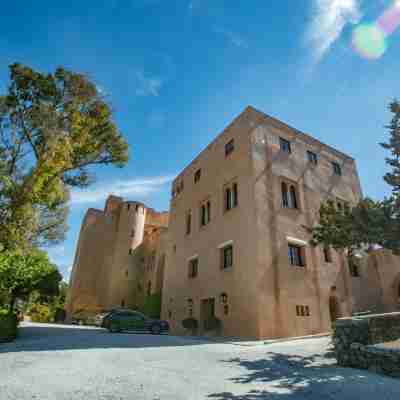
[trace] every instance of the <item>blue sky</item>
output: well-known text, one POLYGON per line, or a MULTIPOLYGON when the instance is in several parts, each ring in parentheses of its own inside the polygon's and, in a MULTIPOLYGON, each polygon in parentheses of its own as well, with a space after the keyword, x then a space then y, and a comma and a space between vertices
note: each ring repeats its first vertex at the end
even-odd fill
POLYGON ((199 153, 227 124, 249 104, 306 132, 356 158, 365 195, 380 199, 390 191, 381 178, 385 172, 384 151, 377 145, 387 137, 386 125, 390 116, 386 109, 389 101, 400 94, 398 74, 400 67, 400 35, 395 31, 387 40, 388 47, 382 57, 374 60, 363 58, 351 46, 352 32, 357 25, 373 21, 394 2, 379 0, 285 0, 277 1, 253 0, 241 1, 205 0, 97 0, 58 2, 43 0, 39 3, 27 1, 3 4, 0 20, 0 88, 3 92, 8 82, 7 65, 14 62, 23 63, 43 71, 51 71, 60 65, 89 75, 104 93, 115 110, 115 119, 130 144, 131 159, 126 169, 97 168, 97 183, 86 193, 73 193, 69 220, 70 228, 66 242, 50 250, 51 257, 59 266, 66 278, 72 263, 82 217, 89 206, 102 208, 108 192, 122 193, 126 199, 138 199, 157 209, 168 209, 170 180, 199 153))

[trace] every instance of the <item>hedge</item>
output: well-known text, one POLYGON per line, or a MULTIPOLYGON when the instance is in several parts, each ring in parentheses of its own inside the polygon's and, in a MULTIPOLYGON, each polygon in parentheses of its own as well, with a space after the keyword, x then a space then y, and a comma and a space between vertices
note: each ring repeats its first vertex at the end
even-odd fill
POLYGON ((143 313, 147 316, 151 318, 158 319, 160 318, 161 310, 161 294, 157 293, 149 296, 145 299, 145 301, 143 309, 143 313))
POLYGON ((17 336, 17 328, 18 322, 16 314, 8 311, 9 310, 0 310, 0 342, 9 342, 14 340, 17 336))

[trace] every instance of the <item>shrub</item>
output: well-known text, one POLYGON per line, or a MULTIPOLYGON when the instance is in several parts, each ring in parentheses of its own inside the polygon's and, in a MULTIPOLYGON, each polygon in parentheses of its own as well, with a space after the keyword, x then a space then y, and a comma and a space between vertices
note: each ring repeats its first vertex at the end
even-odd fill
POLYGON ((36 304, 32 306, 30 310, 30 314, 32 322, 36 322, 43 323, 52 322, 52 317, 49 306, 41 304, 36 304))
POLYGON ((143 313, 147 316, 151 318, 158 319, 160 318, 161 310, 161 294, 157 293, 149 296, 145 299, 145 301, 143 309, 143 313))
POLYGON ((204 321, 204 327, 205 331, 218 331, 221 329, 222 325, 221 320, 215 317, 213 317, 204 321))
POLYGON ((5 309, 0 309, 0 342, 7 342, 15 340, 17 336, 17 327, 18 323, 16 314, 5 309))
POLYGON ((193 332, 194 331, 198 329, 198 321, 194 318, 188 318, 182 321, 182 325, 184 328, 189 330, 193 332))

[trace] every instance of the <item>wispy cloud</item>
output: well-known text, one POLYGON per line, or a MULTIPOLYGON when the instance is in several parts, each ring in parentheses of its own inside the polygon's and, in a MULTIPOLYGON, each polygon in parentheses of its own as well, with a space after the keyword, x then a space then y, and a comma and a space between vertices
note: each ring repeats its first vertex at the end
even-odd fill
POLYGON ((163 186, 169 183, 174 179, 174 175, 169 175, 165 176, 153 177, 138 179, 122 180, 111 182, 104 182, 98 184, 92 188, 85 190, 74 190, 71 195, 71 204, 86 204, 102 202, 111 194, 122 196, 134 196, 138 198, 142 198, 157 191, 161 190, 163 186))
POLYGON ((312 51, 313 63, 318 63, 342 33, 347 24, 355 24, 359 22, 362 16, 360 5, 360 0, 314 0, 312 21, 306 33, 306 43, 312 47, 312 51))
POLYGON ((137 86, 136 91, 136 95, 141 96, 155 96, 155 97, 159 96, 161 88, 164 82, 163 82, 162 78, 153 76, 146 76, 142 71, 136 71, 137 86))
POLYGON ((248 48, 248 44, 246 40, 243 37, 236 33, 232 31, 226 29, 220 26, 213 26, 213 31, 218 34, 221 35, 233 45, 239 48, 248 48))

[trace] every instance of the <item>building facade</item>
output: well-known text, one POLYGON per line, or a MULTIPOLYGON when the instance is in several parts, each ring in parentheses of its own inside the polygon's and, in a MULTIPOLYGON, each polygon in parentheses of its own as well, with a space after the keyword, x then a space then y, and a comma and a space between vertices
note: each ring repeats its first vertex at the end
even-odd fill
POLYGON ((138 202, 127 202, 113 195, 108 198, 104 211, 89 209, 83 221, 73 267, 67 310, 69 316, 81 310, 99 311, 117 307, 141 309, 152 294, 159 294, 162 298, 161 318, 168 320, 173 334, 189 334, 194 332, 183 327, 182 320, 197 320, 196 334, 259 338, 293 337, 330 331, 332 320, 358 312, 370 311, 375 312, 400 310, 400 259, 388 251, 376 250, 357 262, 351 263, 342 255, 332 249, 309 246, 310 230, 318 222, 320 205, 327 200, 333 201, 338 209, 355 204, 363 197, 354 159, 343 153, 249 106, 188 166, 174 179, 169 213, 159 213, 138 202))
POLYGON ((147 297, 153 294, 161 295, 163 279, 165 256, 163 250, 166 246, 166 231, 168 224, 168 212, 159 213, 139 202, 123 201, 121 197, 109 196, 106 202, 104 210, 89 209, 83 219, 70 280, 70 288, 66 308, 68 318, 83 310, 89 313, 93 313, 118 307, 142 308, 147 297))
POLYGON ((310 229, 318 220, 318 214, 321 203, 329 199, 335 201, 339 206, 356 204, 362 195, 355 162, 352 158, 283 123, 249 107, 226 128, 174 181, 170 211, 169 236, 171 247, 168 252, 163 294, 163 317, 169 319, 175 333, 183 333, 182 320, 191 316, 199 321, 200 333, 206 334, 203 328, 205 321, 214 316, 222 321, 222 335, 267 338, 304 335, 328 331, 333 317, 350 315, 353 307, 352 277, 345 259, 333 250, 309 247, 310 229))

